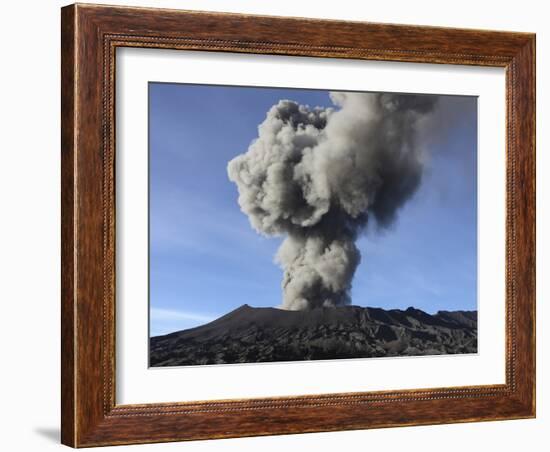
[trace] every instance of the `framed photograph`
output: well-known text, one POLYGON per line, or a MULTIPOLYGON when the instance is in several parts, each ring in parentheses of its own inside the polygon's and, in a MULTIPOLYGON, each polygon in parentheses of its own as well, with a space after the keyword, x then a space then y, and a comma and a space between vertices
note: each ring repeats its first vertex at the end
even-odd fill
POLYGON ((525 418, 535 417, 535 35, 520 33, 74 4, 62 11, 62 443, 78 447, 525 418))

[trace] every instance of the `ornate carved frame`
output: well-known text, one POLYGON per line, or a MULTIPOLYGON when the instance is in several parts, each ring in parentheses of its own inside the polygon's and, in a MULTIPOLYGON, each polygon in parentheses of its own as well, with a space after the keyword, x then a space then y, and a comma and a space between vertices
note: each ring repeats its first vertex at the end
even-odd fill
POLYGON ((62 389, 62 443, 75 447, 200 439, 506 419, 535 417, 535 38, 533 34, 289 18, 75 4, 62 9, 62 389), (506 383, 501 385, 315 395, 310 396, 136 405, 115 404, 115 132, 115 51, 117 47, 140 47, 227 52, 252 53, 505 67, 507 124, 506 165, 506 383))

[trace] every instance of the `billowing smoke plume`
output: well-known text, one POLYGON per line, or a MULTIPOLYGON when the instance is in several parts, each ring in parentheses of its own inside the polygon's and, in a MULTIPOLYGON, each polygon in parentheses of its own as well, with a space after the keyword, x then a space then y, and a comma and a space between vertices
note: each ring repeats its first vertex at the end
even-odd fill
POLYGON ((238 185, 240 209, 247 214, 253 227, 264 235, 285 235, 284 239, 275 259, 283 267, 283 308, 296 310, 349 304, 352 279, 360 260, 360 253, 354 242, 372 216, 378 227, 387 227, 395 220, 398 209, 414 194, 420 184, 426 152, 417 143, 417 131, 422 121, 435 108, 436 96, 333 92, 331 98, 336 108, 310 108, 289 100, 282 100, 270 109, 265 120, 259 127, 259 137, 250 146, 247 152, 236 157, 228 165, 229 178, 238 185))

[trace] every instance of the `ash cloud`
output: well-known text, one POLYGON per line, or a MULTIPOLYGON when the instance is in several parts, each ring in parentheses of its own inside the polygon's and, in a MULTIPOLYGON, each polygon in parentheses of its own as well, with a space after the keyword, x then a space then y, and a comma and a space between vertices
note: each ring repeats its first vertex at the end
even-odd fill
POLYGON ((268 111, 266 118, 259 127, 259 135, 246 152, 228 162, 228 176, 238 187, 240 208, 248 217, 252 226, 263 235, 285 237, 276 255, 276 260, 283 269, 283 309, 298 310, 349 304, 353 276, 361 258, 355 242, 369 220, 374 219, 378 228, 387 228, 395 221, 399 209, 413 196, 421 181, 427 157, 426 150, 419 143, 419 131, 436 107, 437 96, 376 93, 331 92, 334 108, 308 107, 289 100, 282 100, 268 111))

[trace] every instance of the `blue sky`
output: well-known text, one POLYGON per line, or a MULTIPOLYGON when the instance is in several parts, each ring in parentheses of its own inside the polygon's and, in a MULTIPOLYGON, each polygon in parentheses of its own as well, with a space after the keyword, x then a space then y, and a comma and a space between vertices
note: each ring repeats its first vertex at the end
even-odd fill
MULTIPOLYGON (((253 88, 149 83, 150 258, 150 333, 154 336, 206 323, 245 303, 255 306, 278 306, 281 302, 282 271, 272 260, 282 239, 261 237, 251 228, 247 218, 238 207, 236 186, 228 180, 226 169, 228 161, 247 150, 269 108, 281 99, 290 99, 312 106, 332 106, 327 91, 287 89, 253 88)), ((353 281, 352 302, 357 305, 404 309, 411 306, 433 313, 439 310, 476 309, 477 239, 476 213, 477 179, 477 108, 475 99, 445 96, 446 110, 456 112, 440 137, 432 142, 431 157, 418 192, 401 210, 397 220, 390 229, 379 232, 369 229, 357 242, 363 256, 353 281)))

